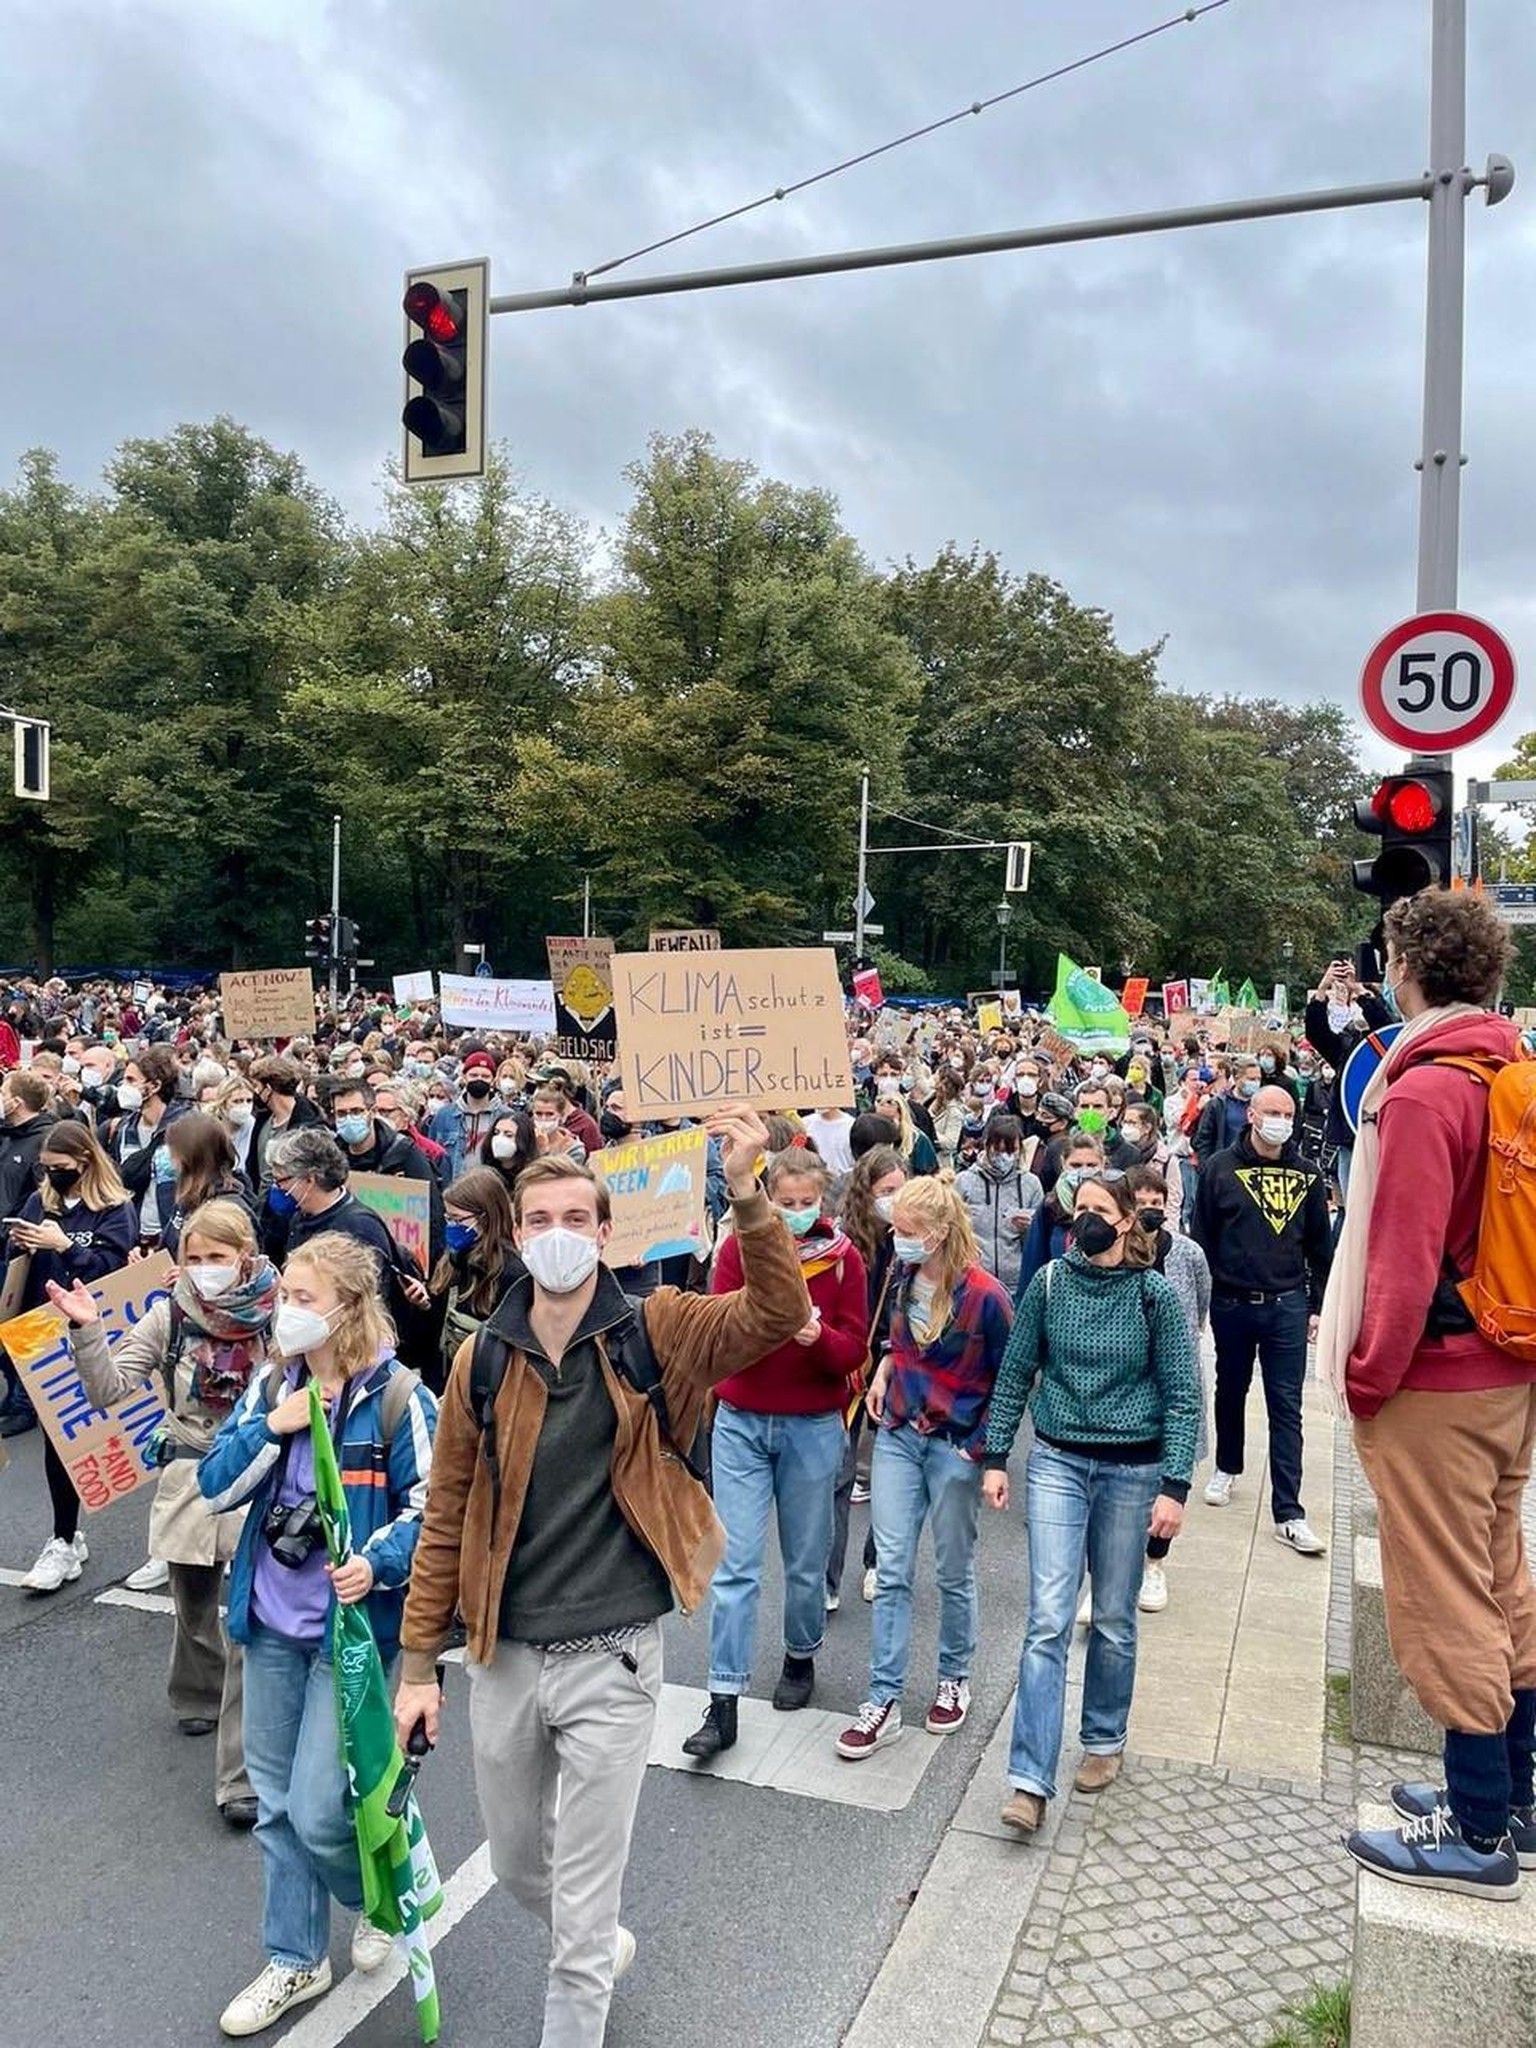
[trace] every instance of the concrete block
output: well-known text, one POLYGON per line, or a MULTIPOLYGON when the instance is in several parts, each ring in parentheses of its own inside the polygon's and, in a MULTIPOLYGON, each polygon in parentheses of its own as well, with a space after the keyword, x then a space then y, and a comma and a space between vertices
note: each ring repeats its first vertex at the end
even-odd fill
POLYGON ((1443 1731, 1428 1716, 1403 1678, 1392 1655, 1387 1627, 1379 1538, 1362 1536, 1355 1539, 1352 1611, 1352 1669, 1351 1702, 1352 1731, 1356 1740, 1386 1747, 1438 1755, 1443 1747, 1443 1731))
MULTIPOLYGON (((1403 2044, 1480 2043, 1490 2048, 1536 2048, 1536 1886, 1527 1875, 1522 1893, 1516 1900, 1497 1903, 1392 1883, 1362 1872, 1358 1881, 1350 2034, 1352 2048, 1403 2048, 1403 2044)), ((1359 1824, 1367 1829, 1392 1825, 1397 1817, 1385 1808, 1363 1807, 1359 1824)))

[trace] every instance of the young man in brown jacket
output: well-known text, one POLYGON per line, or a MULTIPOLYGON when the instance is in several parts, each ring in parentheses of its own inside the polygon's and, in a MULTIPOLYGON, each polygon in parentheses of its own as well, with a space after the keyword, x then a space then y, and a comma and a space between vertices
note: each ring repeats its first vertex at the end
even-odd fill
POLYGON ((721 1140, 745 1282, 740 1292, 710 1297, 661 1288, 638 1308, 660 1385, 649 1393, 635 1383, 636 1343, 619 1335, 635 1313, 599 1257, 611 1232, 607 1192, 586 1167, 550 1156, 525 1169, 514 1194, 518 1246, 527 1267, 478 1338, 461 1347, 441 1406, 432 1482, 405 1607, 396 1718, 403 1742, 419 1718, 435 1742, 442 1703, 433 1668, 458 1607, 467 1626, 471 1732, 479 1798, 497 1878, 552 1929, 542 2048, 600 2048, 615 1978, 633 1961, 634 1938, 617 1923, 623 1877, 662 1684, 661 1617, 677 1604, 690 1613, 705 1597, 724 1539, 708 1495, 684 1461, 713 1383, 762 1359, 804 1326, 811 1311, 796 1248, 756 1179, 768 1132, 755 1112, 733 1107, 706 1122, 721 1140), (486 1433, 472 1392, 476 1341, 506 1363, 486 1433))

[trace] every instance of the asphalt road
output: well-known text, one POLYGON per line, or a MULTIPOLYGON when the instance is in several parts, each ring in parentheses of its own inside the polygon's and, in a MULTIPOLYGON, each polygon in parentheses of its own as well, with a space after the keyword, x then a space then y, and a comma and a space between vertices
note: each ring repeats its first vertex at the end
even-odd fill
MULTIPOLYGON (((145 2048, 217 2040, 222 2004, 261 1967, 259 1853, 223 1826, 212 1801, 212 1742, 181 1738, 164 1695, 170 1617, 98 1602, 144 1559, 148 1491, 83 1523, 93 1554, 79 1582, 44 1600, 0 1584, 0 1697, 4 1702, 4 1863, 0 1891, 6 1995, 0 2003, 0 2048, 87 2043, 93 2048, 145 2048)), ((833 2048, 858 2009, 1011 1692, 1027 1599, 1024 1534, 1017 1514, 985 1515, 978 1557, 982 1623, 971 1720, 938 1749, 908 1807, 892 1815, 653 1767, 642 1798, 626 1891, 625 1918, 639 1936, 639 1960, 615 1998, 608 2039, 617 2048, 718 2048, 719 2042, 833 2048)), ((435 1951, 449 2048, 513 2048, 538 2041, 545 1959, 543 1934, 493 1887, 435 1951)), ((445 1742, 422 1771, 423 1810, 445 1880, 482 1842, 467 1755, 462 1673, 451 1672, 445 1742)), ((818 1669, 817 1706, 851 1711, 866 1693, 870 1610, 859 1600, 856 1569, 867 1509, 856 1509, 844 1608, 832 1619, 818 1669)), ((48 1531, 39 1434, 11 1442, 12 1465, 0 1475, 0 1570, 25 1571, 48 1531)), ((417 2039, 404 1987, 324 2044, 376 2048, 417 2039)), ((920 1718, 932 1688, 936 1604, 925 1544, 907 1715, 920 1718)), ((674 1617, 667 1627, 668 1680, 699 1687, 706 1677, 707 1627, 674 1617)), ((754 1693, 770 1693, 779 1660, 777 1584, 765 1586, 754 1693)), ((348 1916, 337 1914, 331 1958, 338 1981, 347 1970, 348 1916)), ((321 2027, 324 2001, 261 2038, 321 2027)))

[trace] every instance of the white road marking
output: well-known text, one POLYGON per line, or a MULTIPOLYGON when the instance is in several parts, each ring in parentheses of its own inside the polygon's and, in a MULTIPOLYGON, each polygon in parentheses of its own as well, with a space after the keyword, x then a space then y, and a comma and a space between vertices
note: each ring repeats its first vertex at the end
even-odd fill
MULTIPOLYGON (((407 1978, 406 1966, 397 1954, 378 1971, 366 1974, 351 1972, 330 1994, 316 2003, 283 2037, 284 2048, 336 2048, 407 1978)), ((444 1883, 444 1906, 427 1927, 428 1944, 434 1949, 494 1886, 488 1843, 483 1843, 444 1883)), ((442 1994, 445 2023, 451 2024, 452 1986, 442 1994)), ((414 2019, 407 2024, 414 2039, 414 2019)))
POLYGON ((19 1587, 23 1586, 28 1576, 25 1572, 4 1569, 0 1569, 0 1586, 19 1587))
POLYGON ((165 1594, 133 1591, 124 1587, 112 1587, 95 1596, 96 1603, 129 1608, 148 1613, 174 1615, 175 1607, 173 1599, 165 1594))

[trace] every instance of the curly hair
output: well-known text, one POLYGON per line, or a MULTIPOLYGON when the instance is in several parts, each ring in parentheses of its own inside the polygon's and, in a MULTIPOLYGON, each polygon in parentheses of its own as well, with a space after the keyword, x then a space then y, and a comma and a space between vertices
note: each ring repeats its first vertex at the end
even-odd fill
POLYGON ((1383 917, 1385 938, 1428 1003, 1436 1007, 1459 1001, 1488 1007, 1495 1001, 1507 972, 1512 950, 1511 934, 1483 895, 1469 891, 1425 890, 1392 904, 1383 917))

